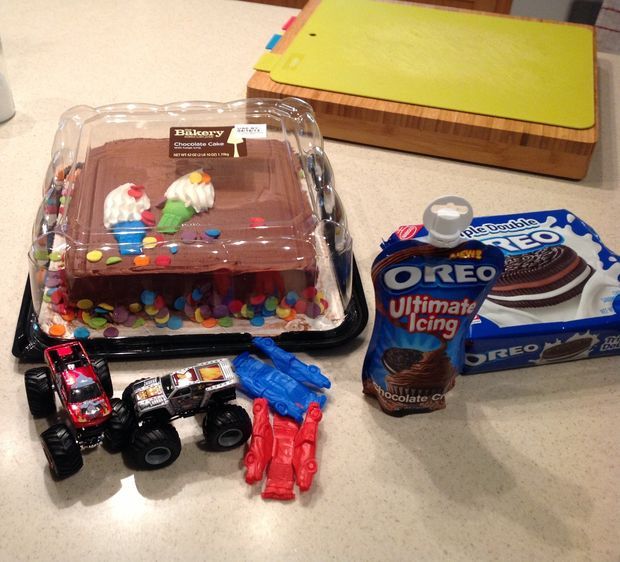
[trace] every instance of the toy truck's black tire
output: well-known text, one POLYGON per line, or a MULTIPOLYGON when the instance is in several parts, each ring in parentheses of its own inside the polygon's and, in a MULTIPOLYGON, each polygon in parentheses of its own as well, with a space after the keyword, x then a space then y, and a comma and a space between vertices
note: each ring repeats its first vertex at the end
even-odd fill
POLYGON ((171 424, 167 424, 157 427, 140 427, 133 433, 129 449, 131 457, 137 468, 144 469, 157 469, 165 467, 173 463, 179 456, 181 449, 181 441, 175 428, 171 424))
POLYGON ((45 367, 31 368, 25 374, 25 386, 28 404, 31 414, 36 417, 45 417, 53 413, 56 409, 52 385, 51 384, 49 369, 45 367))
POLYGON ((78 472, 83 467, 83 461, 80 448, 76 440, 67 427, 63 424, 57 424, 52 426, 41 434, 42 445, 51 470, 54 476, 59 479, 64 479, 78 472))
POLYGON ((226 451, 240 446, 248 440, 252 433, 252 423, 248 414, 241 406, 233 404, 223 404, 219 405, 215 405, 208 411, 203 423, 203 431, 206 442, 207 448, 213 451, 226 451))
POLYGON ((98 358, 91 361, 92 366, 94 370, 97 374, 102 386, 104 391, 110 399, 113 395, 113 385, 108 365, 106 360, 102 358, 98 358))
POLYGON ((143 378, 132 382, 132 383, 125 388, 122 394, 122 400, 128 407, 133 408, 133 404, 131 398, 132 391, 135 384, 147 379, 143 378))
POLYGON ((122 449, 129 443, 135 424, 133 412, 121 399, 114 398, 111 400, 112 408, 112 413, 106 425, 104 434, 106 446, 113 451, 118 451, 122 449))

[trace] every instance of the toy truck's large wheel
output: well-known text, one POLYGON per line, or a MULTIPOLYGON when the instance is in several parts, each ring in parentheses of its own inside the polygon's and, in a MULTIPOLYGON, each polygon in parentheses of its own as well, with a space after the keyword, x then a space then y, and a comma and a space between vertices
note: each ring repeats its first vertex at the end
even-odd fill
POLYGON ((144 378, 137 380, 133 382, 125 388, 122 394, 122 400, 128 407, 133 408, 133 404, 132 402, 131 395, 133 391, 134 384, 147 380, 144 378))
POLYGON ((42 445, 52 473, 59 479, 63 479, 76 473, 83 467, 83 461, 81 451, 79 446, 74 437, 69 430, 64 424, 55 424, 41 434, 42 445))
POLYGON ((172 425, 168 424, 157 427, 142 427, 137 429, 132 436, 130 447, 130 454, 137 467, 143 469, 155 469, 162 468, 171 464, 178 458, 181 450, 181 444, 180 439, 176 430, 172 425))
POLYGON ((55 401, 48 368, 44 367, 40 367, 27 370, 25 374, 25 386, 28 404, 31 414, 36 417, 44 417, 49 415, 55 411, 55 401))
POLYGON ((97 358, 99 359, 92 360, 91 363, 94 370, 98 376, 104 391, 110 399, 113 395, 113 385, 108 365, 105 359, 101 358, 97 358))
POLYGON ((120 399, 114 397, 111 401, 112 409, 112 413, 107 423, 104 434, 107 447, 113 451, 117 451, 123 448, 129 443, 132 431, 135 425, 133 411, 120 399))
POLYGON ((207 448, 214 451, 224 451, 238 447, 245 443, 252 434, 252 424, 249 416, 245 410, 240 406, 232 404, 225 404, 212 407, 208 412, 203 423, 203 431, 206 442, 207 448))

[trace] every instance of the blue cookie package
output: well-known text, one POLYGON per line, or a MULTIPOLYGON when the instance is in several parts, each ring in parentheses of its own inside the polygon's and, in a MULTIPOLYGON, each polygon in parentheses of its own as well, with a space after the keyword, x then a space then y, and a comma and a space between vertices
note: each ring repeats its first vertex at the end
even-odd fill
POLYGON ((475 218, 461 236, 466 240, 477 241, 500 248, 506 256, 506 271, 493 288, 473 322, 466 343, 466 352, 463 373, 469 374, 541 365, 620 353, 620 256, 610 251, 591 227, 568 210, 555 210, 475 218))

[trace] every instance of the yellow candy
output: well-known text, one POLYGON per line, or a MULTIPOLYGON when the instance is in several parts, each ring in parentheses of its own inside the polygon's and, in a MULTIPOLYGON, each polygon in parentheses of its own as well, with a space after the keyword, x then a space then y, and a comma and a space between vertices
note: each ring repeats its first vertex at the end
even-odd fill
POLYGON ((141 311, 142 309, 142 305, 139 303, 133 303, 129 305, 129 310, 133 313, 137 313, 141 311))
POLYGON ((102 252, 98 250, 94 250, 87 253, 86 258, 89 262, 97 262, 101 260, 103 256, 102 252))
POLYGON ((204 318, 200 312, 199 308, 196 308, 194 315, 196 322, 201 323, 204 321, 204 318))
POLYGON ((252 319, 254 317, 254 313, 253 309, 248 307, 245 303, 242 307, 241 312, 241 316, 248 319, 252 319))
POLYGON ((91 300, 87 299, 82 299, 77 302, 77 307, 82 310, 87 310, 91 309, 94 305, 94 304, 91 300))
POLYGON ((203 178, 202 173, 198 172, 199 171, 195 171, 191 173, 190 173, 188 177, 189 181, 193 184, 197 184, 202 182, 203 178))
POLYGON ((278 306, 276 310, 276 313, 279 318, 284 319, 288 317, 291 312, 291 308, 286 308, 279 306, 278 306))
POLYGON ((153 305, 147 305, 144 310, 149 316, 153 316, 157 314, 158 310, 158 308, 153 305))
POLYGON ((156 247, 158 241, 155 237, 147 236, 142 241, 143 247, 147 249, 152 249, 156 247))
POLYGON ((91 320, 91 316, 89 313, 85 312, 83 312, 82 316, 82 320, 83 322, 88 324, 91 320))
POLYGON ((170 317, 170 315, 168 314, 162 318, 157 318, 157 317, 154 319, 157 324, 165 324, 169 321, 170 317))
POLYGON ((320 301, 326 298, 325 297, 324 292, 320 291, 315 295, 314 299, 313 299, 316 304, 320 304, 320 301))
POLYGON ((114 307, 113 306, 106 303, 101 303, 97 305, 97 307, 102 308, 109 311, 113 311, 114 309, 114 307))

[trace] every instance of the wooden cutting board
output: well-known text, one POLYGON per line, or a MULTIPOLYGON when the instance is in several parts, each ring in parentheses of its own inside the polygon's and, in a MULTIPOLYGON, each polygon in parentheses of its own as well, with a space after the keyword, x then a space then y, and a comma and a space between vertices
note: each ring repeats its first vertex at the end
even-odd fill
POLYGON ((311 0, 274 49, 261 59, 248 85, 248 97, 301 97, 313 104, 320 127, 325 136, 369 144, 577 179, 584 177, 597 138, 593 33, 591 27, 371 0, 311 0))

